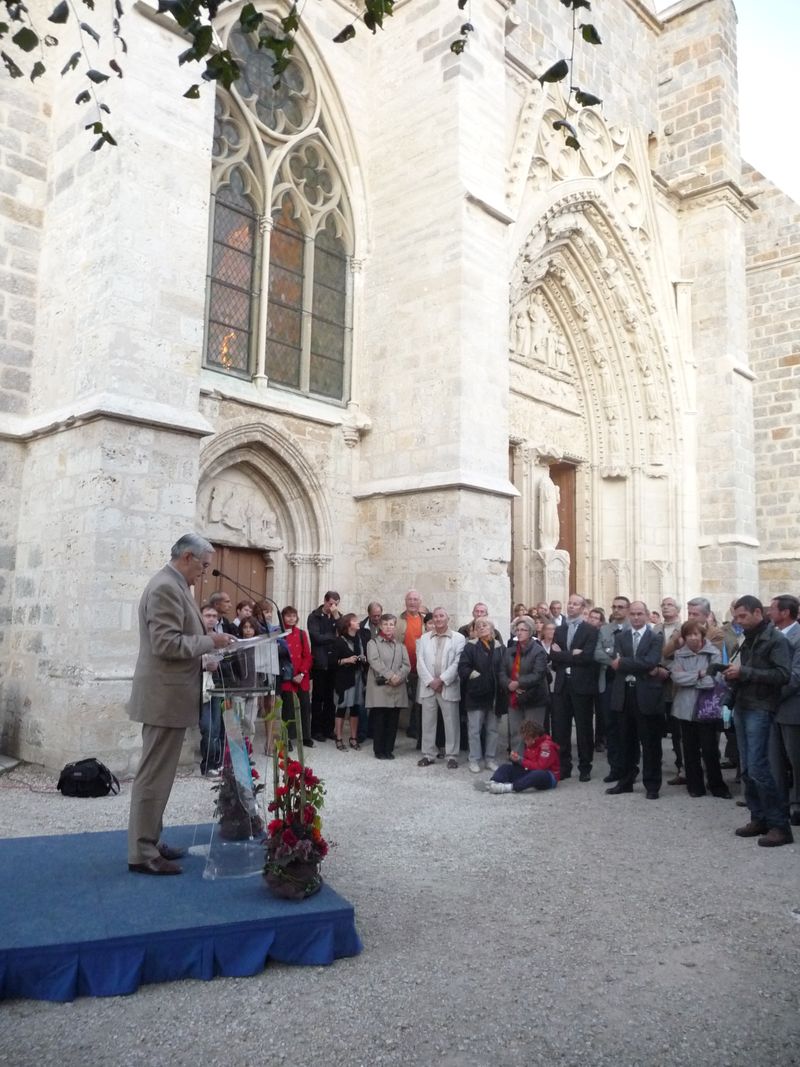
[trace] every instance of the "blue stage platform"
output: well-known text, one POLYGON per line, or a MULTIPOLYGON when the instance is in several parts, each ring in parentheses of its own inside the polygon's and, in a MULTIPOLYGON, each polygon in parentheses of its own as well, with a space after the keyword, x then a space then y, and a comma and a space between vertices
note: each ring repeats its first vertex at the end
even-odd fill
MULTIPOLYGON (((304 902, 285 902, 272 897, 261 877, 204 880, 205 856, 192 854, 180 861, 185 873, 176 877, 155 877, 127 872, 125 831, 0 840, 0 999, 16 997, 65 1002, 79 996, 113 996, 133 993, 142 984, 190 978, 208 980, 218 976, 248 977, 262 971, 268 960, 316 966, 360 953, 362 946, 355 928, 353 906, 328 886, 304 902)), ((163 837, 172 845, 186 848, 209 843, 211 826, 172 827, 163 837)))

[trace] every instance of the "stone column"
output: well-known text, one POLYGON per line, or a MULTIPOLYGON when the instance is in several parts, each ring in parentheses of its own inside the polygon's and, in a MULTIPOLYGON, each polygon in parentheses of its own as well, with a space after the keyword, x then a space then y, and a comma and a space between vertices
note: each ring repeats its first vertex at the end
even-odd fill
POLYGON ((358 572, 364 602, 379 589, 387 602, 402 603, 403 591, 415 584, 428 602, 441 601, 454 618, 464 620, 476 599, 485 600, 498 619, 506 618, 509 603, 510 503, 515 491, 508 478, 508 311, 504 144, 505 71, 503 6, 487 0, 473 0, 472 18, 482 26, 480 57, 469 49, 459 59, 448 51, 459 21, 429 20, 429 10, 408 5, 396 11, 392 37, 376 37, 375 69, 383 84, 404 84, 403 94, 382 94, 382 122, 374 131, 371 181, 374 242, 365 283, 365 348, 372 356, 362 378, 374 430, 362 440, 356 497, 363 502, 359 534, 366 557, 358 572))

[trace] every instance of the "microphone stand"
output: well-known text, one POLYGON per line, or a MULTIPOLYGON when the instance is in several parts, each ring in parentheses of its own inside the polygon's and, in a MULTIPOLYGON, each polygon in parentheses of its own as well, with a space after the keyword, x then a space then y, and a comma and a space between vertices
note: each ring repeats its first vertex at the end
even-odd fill
POLYGON ((211 573, 213 577, 221 577, 230 582, 240 590, 245 592, 257 598, 258 601, 267 601, 274 607, 277 613, 277 619, 282 622, 281 617, 281 610, 276 602, 271 598, 247 586, 240 583, 231 577, 217 569, 213 569, 211 573))

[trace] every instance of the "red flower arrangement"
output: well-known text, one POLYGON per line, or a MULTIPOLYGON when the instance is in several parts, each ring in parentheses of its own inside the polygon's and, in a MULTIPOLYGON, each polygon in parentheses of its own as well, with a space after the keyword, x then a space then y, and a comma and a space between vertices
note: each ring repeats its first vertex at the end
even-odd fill
POLYGON ((272 818, 267 827, 266 856, 264 875, 270 887, 279 895, 294 899, 302 899, 317 891, 323 883, 318 868, 328 851, 328 845, 321 833, 321 811, 325 792, 323 782, 302 761, 302 747, 299 752, 300 760, 285 759, 285 748, 282 742, 275 746, 273 761, 273 800, 267 805, 272 818))

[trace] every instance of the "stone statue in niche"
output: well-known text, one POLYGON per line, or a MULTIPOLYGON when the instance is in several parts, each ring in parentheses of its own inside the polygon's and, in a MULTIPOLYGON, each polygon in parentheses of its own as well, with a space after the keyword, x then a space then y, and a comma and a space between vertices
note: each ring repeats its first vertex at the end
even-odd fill
POLYGON ((611 370, 608 362, 605 358, 601 358, 598 363, 599 389, 602 402, 607 409, 610 407, 616 407, 616 403, 617 395, 611 370))
POLYGON ((531 323, 528 311, 525 307, 519 306, 514 316, 514 328, 513 351, 520 355, 526 356, 529 352, 531 340, 531 323))
POLYGON ((529 306, 529 315, 531 323, 530 348, 528 353, 531 357, 540 361, 546 362, 550 333, 550 322, 544 307, 544 300, 541 293, 536 291, 531 298, 529 306))
POLYGON ((621 422, 618 417, 618 413, 615 409, 607 412, 608 426, 608 440, 609 462, 611 466, 618 466, 622 464, 624 460, 624 442, 621 422))
POLYGON ((659 466, 663 464, 664 460, 662 445, 662 427, 659 419, 655 418, 650 421, 648 425, 648 451, 650 462, 655 466, 659 466))
POLYGON ((648 365, 644 370, 642 381, 646 411, 648 419, 657 419, 660 415, 660 401, 658 384, 651 369, 648 365))
POLYGON ((566 343, 561 335, 551 339, 549 355, 549 366, 555 371, 562 373, 569 373, 569 369, 568 351, 566 343))
POLYGON ((560 491, 547 473, 540 480, 538 488, 538 547, 542 550, 556 550, 560 536, 560 523, 558 515, 558 506, 560 502, 560 491))

